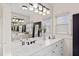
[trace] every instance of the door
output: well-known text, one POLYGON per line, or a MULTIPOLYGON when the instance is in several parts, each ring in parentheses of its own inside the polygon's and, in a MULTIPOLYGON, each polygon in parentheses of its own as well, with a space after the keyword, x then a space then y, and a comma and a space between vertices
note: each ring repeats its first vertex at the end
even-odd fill
POLYGON ((74 14, 73 17, 73 55, 75 56, 79 56, 79 14, 74 14))

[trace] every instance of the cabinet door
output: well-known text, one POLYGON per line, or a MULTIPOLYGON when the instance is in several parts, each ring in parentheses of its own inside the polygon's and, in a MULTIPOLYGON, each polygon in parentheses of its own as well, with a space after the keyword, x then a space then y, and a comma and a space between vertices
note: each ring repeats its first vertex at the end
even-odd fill
POLYGON ((64 52, 63 53, 63 48, 56 48, 56 55, 59 56, 63 56, 64 52))
POLYGON ((60 40, 58 43, 58 49, 57 47, 58 51, 59 56, 63 56, 64 54, 64 40, 60 40))
POLYGON ((48 52, 43 56, 52 56, 52 51, 48 51, 50 52, 48 52))
POLYGON ((65 38, 64 50, 64 55, 67 56, 72 56, 73 54, 73 45, 72 47, 73 43, 72 38, 67 38, 66 40, 65 38))
MULTIPOLYGON (((54 44, 55 48, 51 51, 53 56, 62 56, 64 54, 63 49, 64 44, 64 40, 61 40, 59 41, 54 44)), ((53 46, 52 45, 52 47, 53 47, 53 46)))
POLYGON ((64 45, 64 39, 63 39, 59 41, 58 42, 58 47, 63 47, 64 45))
POLYGON ((49 47, 46 47, 40 50, 33 54, 33 56, 44 56, 48 55, 49 51, 51 51, 51 46, 47 46, 49 47))
POLYGON ((42 49, 39 51, 33 54, 33 56, 62 56, 63 54, 63 41, 59 41, 55 43, 43 49, 42 49))
POLYGON ((53 57, 54 56, 58 56, 58 49, 57 48, 51 51, 53 57))

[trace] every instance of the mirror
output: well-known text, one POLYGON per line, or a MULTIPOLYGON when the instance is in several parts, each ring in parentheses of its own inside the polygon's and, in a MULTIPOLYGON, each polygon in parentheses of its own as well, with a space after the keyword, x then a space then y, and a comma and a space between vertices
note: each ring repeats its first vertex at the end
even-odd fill
MULTIPOLYGON (((37 12, 36 11, 34 12, 31 8, 31 11, 28 7, 26 10, 26 6, 22 6, 25 5, 27 5, 27 8, 29 3, 26 4, 11 4, 10 6, 12 7, 11 18, 11 32, 12 36, 11 34, 12 38, 11 36, 12 40, 28 40, 30 38, 43 37, 46 32, 47 34, 45 35, 47 35, 49 31, 50 34, 51 24, 52 26, 51 21, 52 20, 50 16, 51 16, 49 12, 49 9, 46 9, 48 10, 43 12, 47 12, 45 13, 47 14, 39 14, 42 12, 44 11, 42 10, 38 12, 41 12, 39 13, 37 12), (17 7, 17 8, 14 7, 18 6, 17 7)), ((31 6, 33 5, 31 4, 30 4, 31 6)), ((40 5, 42 5, 41 3, 40 5)))
POLYGON ((37 22, 33 24, 33 33, 32 37, 41 37, 42 30, 41 26, 41 22, 37 22))

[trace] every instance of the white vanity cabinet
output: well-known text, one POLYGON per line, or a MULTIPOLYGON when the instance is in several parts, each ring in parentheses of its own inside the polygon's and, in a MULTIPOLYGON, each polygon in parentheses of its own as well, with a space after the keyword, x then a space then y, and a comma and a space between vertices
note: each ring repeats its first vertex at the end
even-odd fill
POLYGON ((64 51, 62 50, 64 50, 63 45, 64 47, 64 40, 63 39, 58 41, 57 42, 50 45, 38 51, 31 55, 34 56, 63 56, 64 55, 64 51))
MULTIPOLYGON (((64 54, 64 40, 61 40, 55 43, 56 47, 56 49, 55 47, 53 51, 52 49, 52 56, 63 56, 64 54)), ((53 46, 52 45, 52 47, 53 47, 53 46)))

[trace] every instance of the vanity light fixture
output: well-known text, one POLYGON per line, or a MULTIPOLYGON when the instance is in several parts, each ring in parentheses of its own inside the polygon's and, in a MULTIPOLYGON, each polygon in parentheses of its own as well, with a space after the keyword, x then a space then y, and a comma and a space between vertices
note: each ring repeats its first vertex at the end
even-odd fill
POLYGON ((12 22, 16 22, 14 23, 19 22, 24 22, 24 19, 19 18, 15 17, 13 17, 12 22))
MULTIPOLYGON (((46 15, 50 14, 50 9, 43 5, 44 4, 38 3, 29 3, 28 7, 29 5, 28 9, 31 11, 33 11, 42 15, 46 15)), ((25 11, 27 8, 27 6, 23 5, 22 7, 25 11)))

